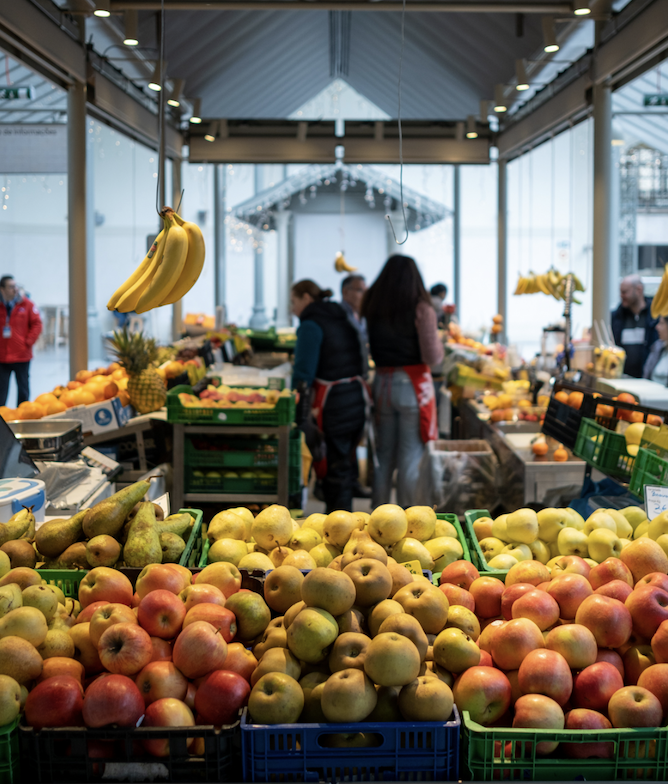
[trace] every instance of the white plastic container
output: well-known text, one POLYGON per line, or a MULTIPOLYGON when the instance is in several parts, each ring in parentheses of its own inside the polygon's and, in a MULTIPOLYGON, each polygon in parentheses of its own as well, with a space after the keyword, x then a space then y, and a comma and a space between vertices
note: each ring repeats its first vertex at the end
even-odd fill
POLYGON ((7 523, 12 516, 23 508, 32 506, 35 517, 37 523, 43 522, 45 518, 46 498, 44 482, 38 479, 9 478, 0 480, 0 523, 7 523))

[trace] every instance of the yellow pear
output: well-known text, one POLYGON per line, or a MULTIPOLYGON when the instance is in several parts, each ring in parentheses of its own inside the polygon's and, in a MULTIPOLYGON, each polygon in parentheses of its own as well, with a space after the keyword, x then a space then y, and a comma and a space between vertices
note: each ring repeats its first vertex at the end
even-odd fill
POLYGON ((452 523, 446 520, 437 518, 432 537, 434 539, 446 536, 457 539, 458 538, 458 534, 457 530, 452 523))
POLYGON ((463 549, 458 539, 448 536, 437 537, 424 543, 425 547, 434 561, 433 571, 442 571, 451 563, 463 557, 463 549))
POLYGON ((511 540, 507 530, 507 521, 508 515, 504 514, 495 519, 492 524, 492 537, 507 543, 511 540))
POLYGON ((252 537, 256 543, 268 551, 279 545, 286 545, 293 535, 292 519, 287 508, 274 504, 261 511, 255 518, 251 527, 252 537))
POLYGON ((372 513, 367 526, 370 534, 374 540, 383 545, 391 545, 405 537, 408 527, 408 519, 405 511, 399 506, 392 504, 383 504, 376 508, 372 513))
POLYGON ((27 641, 36 648, 43 643, 47 636, 48 628, 44 614, 35 607, 23 606, 15 609, 0 619, 0 639, 12 636, 19 637, 27 641))
POLYGON ((322 538, 316 530, 311 528, 301 528, 294 533, 288 544, 289 547, 293 550, 304 550, 308 552, 322 542, 322 538))
POLYGON ((245 541, 247 537, 247 524, 243 517, 229 510, 225 510, 215 515, 209 524, 208 533, 209 541, 213 542, 219 539, 232 539, 245 541))
POLYGON ((323 542, 310 550, 309 553, 318 567, 326 567, 337 557, 341 555, 341 551, 337 548, 327 542, 323 542))
POLYGON ((208 554, 208 563, 219 562, 221 561, 231 563, 237 566, 240 560, 248 554, 248 547, 244 541, 236 539, 224 538, 216 541, 211 544, 208 554))
POLYGON ((406 509, 406 514, 408 522, 406 537, 417 539, 419 541, 424 542, 433 537, 435 527, 437 520, 436 514, 433 508, 428 506, 414 506, 406 509))
POLYGON ((251 570, 257 569, 265 571, 272 570, 275 568, 273 563, 267 555, 257 552, 253 552, 243 557, 237 565, 237 568, 251 570))
POLYGON ((392 557, 399 563, 405 563, 410 561, 419 560, 422 569, 430 570, 434 568, 434 560, 429 551, 419 540, 409 537, 405 537, 393 545, 391 553, 392 557))
POLYGON ((539 530, 537 514, 534 510, 527 508, 522 508, 508 515, 506 521, 506 528, 508 537, 510 542, 517 542, 529 544, 539 538, 539 530))
POLYGON ((226 511, 228 511, 238 515, 244 519, 246 526, 246 534, 245 539, 248 540, 251 538, 251 531, 252 525, 254 518, 253 514, 248 508, 244 507, 238 507, 236 508, 232 508, 226 511))
POLYGON ((328 514, 323 527, 323 538, 330 544, 342 550, 350 538, 353 531, 358 530, 359 522, 351 513, 343 510, 338 510, 328 514))
POLYGON ((289 565, 301 570, 312 570, 317 568, 317 563, 310 553, 304 550, 299 550, 297 551, 292 551, 283 561, 283 565, 289 565))
POLYGON ((313 513, 304 520, 301 526, 302 529, 306 529, 310 528, 316 531, 323 538, 325 537, 323 532, 325 519, 326 519, 327 515, 320 513, 313 513))

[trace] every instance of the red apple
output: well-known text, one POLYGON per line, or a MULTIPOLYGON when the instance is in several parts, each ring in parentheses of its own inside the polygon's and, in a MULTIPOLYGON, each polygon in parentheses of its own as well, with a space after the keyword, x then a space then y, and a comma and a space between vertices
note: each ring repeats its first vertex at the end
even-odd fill
POLYGON ((528 653, 520 666, 518 673, 518 683, 523 694, 543 694, 553 699, 561 706, 565 705, 571 695, 573 687, 573 679, 570 668, 566 660, 561 654, 549 649, 538 649, 528 653))
POLYGON ((441 584, 446 583, 450 583, 464 589, 469 590, 473 581, 479 578, 480 574, 474 565, 468 561, 464 560, 458 560, 449 564, 442 572, 439 582, 441 584))
POLYGON ((197 687, 194 682, 189 681, 186 694, 184 701, 189 708, 193 711, 195 710, 195 698, 197 690, 197 687))
POLYGON ((559 619, 559 604, 548 592, 537 590, 522 594, 512 605, 512 614, 514 619, 524 618, 531 619, 541 631, 548 629, 554 625, 559 619))
POLYGON ((177 595, 167 590, 155 590, 143 597, 138 609, 138 617, 139 623, 150 635, 166 639, 172 639, 178 634, 186 614, 185 605, 177 595))
POLYGON ((150 637, 146 631, 134 623, 118 623, 108 628, 99 640, 98 648, 101 661, 105 668, 110 672, 125 675, 136 675, 152 658, 153 650, 150 637))
POLYGON ((480 654, 479 666, 486 666, 493 667, 494 665, 493 660, 491 654, 486 651, 482 650, 481 649, 480 654))
POLYGON ((562 572, 551 581, 547 589, 548 593, 556 600, 560 612, 559 617, 566 620, 574 619, 578 608, 583 601, 592 594, 593 590, 587 578, 578 573, 562 572))
POLYGON ((188 585, 179 595, 186 607, 186 611, 190 610, 195 605, 201 603, 208 603, 217 604, 221 606, 225 606, 225 597, 221 590, 213 585, 204 584, 200 585, 188 585))
POLYGON ((164 590, 172 592, 174 594, 179 594, 185 587, 182 575, 165 564, 150 564, 145 567, 137 578, 136 587, 136 591, 141 600, 151 592, 159 590, 164 590))
POLYGON ((471 612, 475 612, 475 600, 472 594, 467 590, 451 583, 446 582, 440 584, 439 588, 445 595, 448 600, 450 606, 458 605, 463 606, 470 610, 471 612))
POLYGON ((621 580, 627 583, 631 587, 633 587, 633 578, 631 572, 627 566, 618 557, 609 557, 590 570, 588 579, 593 589, 595 590, 606 584, 615 580, 621 580))
POLYGON ((625 603, 629 595, 633 592, 633 589, 626 581, 617 579, 606 583, 597 588, 594 592, 599 595, 604 595, 622 602, 625 603))
POLYGON ((233 642, 228 645, 227 655, 224 666, 226 670, 236 672, 250 682, 251 677, 258 664, 258 661, 251 651, 246 648, 243 643, 233 642))
POLYGON ((504 583, 493 577, 479 577, 471 583, 469 590, 475 601, 476 615, 480 618, 491 618, 498 617, 501 613, 501 597, 504 591, 504 583))
POLYGON ((90 622, 91 618, 95 611, 101 607, 110 604, 106 601, 98 601, 92 603, 83 609, 81 611, 76 619, 76 623, 90 622))
POLYGON ((652 572, 642 577, 635 585, 635 589, 647 585, 653 585, 667 592, 668 592, 668 575, 661 572, 652 572))
POLYGON ((515 563, 508 571, 505 581, 506 588, 518 583, 530 583, 536 586, 551 579, 550 572, 544 564, 536 560, 528 560, 515 563))
POLYGON ((197 621, 207 621, 216 629, 218 629, 227 643, 233 642, 237 629, 236 617, 233 612, 226 608, 216 604, 210 604, 205 603, 198 604, 188 610, 183 621, 183 628, 197 621))
POLYGON ((657 663, 668 663, 668 621, 663 621, 659 626, 656 632, 651 639, 651 646, 657 663))
POLYGON ((630 613, 626 606, 618 600, 597 594, 593 594, 583 601, 576 613, 575 622, 584 625, 592 631, 599 647, 610 648, 617 648, 624 644, 631 636, 632 622, 630 613))
POLYGON ((532 620, 525 618, 518 618, 507 622, 495 631, 491 640, 491 652, 495 665, 505 670, 519 669, 524 657, 532 650, 545 647, 544 639, 540 629, 532 620))
MULTIPOLYGON (((516 702, 523 694, 523 692, 519 684, 519 677, 518 679, 519 670, 510 670, 505 673, 511 685, 511 704, 513 707, 516 702)), ((505 721, 507 717, 502 717, 502 721, 505 721)))
POLYGON ((111 674, 97 679, 89 685, 84 694, 83 709, 83 718, 86 726, 94 728, 115 724, 121 727, 135 727, 145 711, 144 700, 135 683, 127 676, 116 674, 111 674))
MULTIPOLYGON (((565 730, 603 730, 612 728, 610 721, 602 714, 596 711, 582 708, 577 708, 568 712, 565 717, 565 730)), ((593 757, 604 758, 612 758, 614 751, 614 744, 610 742, 593 742, 589 743, 562 743, 561 747, 567 756, 576 759, 584 759, 593 757)))
POLYGON ((486 619, 488 620, 481 623, 481 632, 478 638, 477 643, 481 651, 486 651, 491 653, 491 644, 493 636, 497 630, 507 623, 506 621, 498 619, 486 619))
POLYGON ((545 638, 546 648, 561 653, 571 669, 581 669, 595 663, 598 650, 595 637, 592 632, 584 626, 576 624, 564 624, 556 626, 548 632, 545 638))
POLYGON ((126 605, 117 603, 108 603, 97 609, 93 614, 90 620, 90 629, 89 627, 90 638, 94 645, 99 646, 99 641, 105 631, 112 626, 121 623, 130 623, 137 624, 137 619, 132 609, 126 605))
POLYGON ((82 664, 87 675, 95 674, 103 670, 104 668, 101 662, 97 648, 90 639, 90 622, 84 622, 86 623, 76 624, 70 629, 70 635, 75 647, 75 653, 74 658, 82 664))
POLYGON ((575 555, 566 555, 560 557, 553 566, 551 573, 553 578, 564 572, 569 573, 574 573, 579 574, 587 578, 591 570, 590 566, 582 557, 575 555))
POLYGON ((137 592, 135 591, 133 595, 132 604, 132 608, 134 609, 138 608, 139 605, 141 601, 141 598, 137 592))
MULTIPOLYGON (((147 706, 142 727, 182 727, 195 726, 195 720, 191 710, 183 701, 173 698, 161 698, 147 706)), ((166 757, 170 755, 169 740, 167 736, 164 738, 157 738, 143 739, 142 744, 146 751, 154 756, 161 757, 166 757)))
MULTIPOLYGON (((513 728, 558 729, 563 729, 565 721, 563 711, 556 701, 544 695, 536 694, 525 694, 515 702, 515 715, 513 721, 513 728)), ((543 741, 536 744, 536 753, 540 755, 550 754, 558 746, 558 742, 543 741)))
POLYGON ((224 670, 215 670, 209 674, 197 690, 195 701, 195 708, 206 724, 212 724, 216 726, 233 724, 237 718, 238 711, 247 704, 250 693, 250 685, 242 676, 235 672, 224 670))
POLYGON ((619 728, 644 727, 659 727, 662 720, 663 710, 659 699, 647 689, 640 686, 626 686, 613 694, 608 705, 608 714, 613 727, 619 728))
POLYGON ((83 725, 82 713, 83 705, 83 687, 77 679, 66 675, 55 675, 40 683, 32 689, 28 695, 25 705, 25 716, 27 724, 38 730, 47 727, 74 727, 83 725))
POLYGON ((625 674, 624 680, 626 685, 633 685, 637 684, 642 673, 647 669, 656 663, 650 644, 630 646, 622 655, 625 674))
POLYGON ((188 687, 188 681, 171 661, 152 661, 147 664, 136 677, 135 682, 144 698, 146 706, 159 699, 169 697, 181 700, 185 699, 188 687))
POLYGON ((172 657, 172 645, 170 641, 157 637, 151 637, 151 641, 153 650, 151 661, 171 661, 172 657))
POLYGON ((668 573, 668 557, 659 544, 648 537, 641 537, 634 540, 621 551, 619 557, 629 568, 636 583, 648 574, 657 572, 668 573))
POLYGON ((123 604, 131 606, 133 593, 132 586, 129 579, 121 572, 116 569, 105 567, 95 567, 85 576, 79 586, 79 601, 83 609, 97 601, 104 601, 123 604))
POLYGON ((511 699, 511 685, 506 675, 497 668, 477 665, 466 670, 458 677, 453 687, 453 694, 455 703, 460 711, 468 710, 473 721, 483 725, 488 726, 502 717, 509 708, 511 699))
POLYGON ((226 598, 239 591, 241 584, 241 575, 239 571, 233 564, 225 562, 217 562, 208 565, 197 575, 197 585, 208 584, 216 586, 223 593, 226 598))
POLYGON ((625 685, 619 672, 614 665, 607 662, 598 662, 587 667, 574 676, 572 702, 576 707, 605 712, 611 696, 625 685))
POLYGON ((178 669, 188 678, 192 679, 200 677, 212 671, 223 667, 227 654, 227 644, 222 636, 212 625, 205 621, 196 621, 185 628, 179 635, 174 644, 173 651, 173 660, 178 669))
POLYGON ((642 687, 648 690, 655 695, 661 704, 665 716, 668 712, 668 663, 658 663, 650 666, 640 674, 637 685, 642 687))
POLYGON ((514 585, 506 587, 503 592, 501 599, 501 614, 505 620, 512 620, 512 605, 518 598, 529 591, 536 590, 536 586, 530 583, 515 583, 514 585))
POLYGON ((622 658, 620 654, 610 649, 599 648, 597 653, 596 662, 607 662, 613 665, 617 669, 623 679, 625 674, 622 658))
POLYGON ((646 638, 651 639, 662 622, 668 619, 668 593, 655 585, 649 585, 636 586, 624 604, 628 609, 632 617, 634 631, 646 638))

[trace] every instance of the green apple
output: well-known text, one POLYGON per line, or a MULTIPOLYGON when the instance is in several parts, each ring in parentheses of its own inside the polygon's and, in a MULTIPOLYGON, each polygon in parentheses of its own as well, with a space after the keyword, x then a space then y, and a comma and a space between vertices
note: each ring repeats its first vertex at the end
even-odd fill
POLYGON ((593 560, 599 563, 610 557, 619 557, 622 549, 621 542, 616 532, 605 528, 597 528, 590 533, 587 540, 589 555, 593 560))
POLYGON ((528 546, 532 553, 534 559, 539 561, 545 565, 551 557, 550 549, 547 543, 543 539, 538 539, 534 542, 529 544, 528 546))
POLYGON ((533 560, 533 555, 529 545, 518 542, 514 542, 506 545, 502 550, 502 554, 507 554, 515 557, 517 561, 533 560))
POLYGON ((649 523, 647 533, 650 539, 657 540, 661 535, 668 534, 668 512, 663 512, 652 519, 649 523))
POLYGON ((516 558, 504 553, 495 556, 488 561, 487 564, 491 569, 504 570, 510 569, 515 564, 519 563, 516 558))
POLYGON ((508 515, 506 522, 506 527, 509 541, 529 544, 539 538, 539 530, 537 514, 533 509, 527 508, 522 508, 508 515))
POLYGON ((492 537, 499 539, 506 543, 510 541, 510 537, 507 531, 507 521, 508 515, 504 514, 495 519, 492 524, 492 537))
POLYGON ((305 607, 296 616, 288 628, 287 638, 290 651, 299 659, 308 663, 317 663, 326 659, 329 654, 329 648, 337 637, 339 630, 335 619, 328 611, 315 607, 305 607))
POLYGON ((638 526, 634 529, 633 538, 635 540, 648 535, 648 531, 650 523, 649 519, 638 524, 638 526))
POLYGON ((639 524, 647 520, 647 516, 644 510, 637 506, 630 506, 619 511, 627 520, 631 525, 634 531, 639 524))
POLYGON ((633 534, 633 528, 630 523, 620 511, 611 508, 605 510, 607 514, 611 516, 615 520, 617 533, 620 538, 627 538, 633 534))
POLYGON ((432 570, 434 567, 434 560, 430 552, 424 544, 417 539, 407 536, 392 545, 391 556, 399 563, 404 563, 416 560, 420 562, 422 569, 432 570))
POLYGON ((617 527, 615 520, 604 509, 600 509, 591 514, 584 524, 583 532, 588 536, 593 530, 600 528, 605 528, 616 533, 617 527))
POLYGON ((566 527, 559 533, 557 541, 559 551, 561 555, 577 555, 584 558, 588 556, 588 538, 584 531, 580 531, 574 528, 566 527))
POLYGON ((424 543, 424 545, 434 561, 434 572, 442 571, 452 562, 462 559, 463 555, 463 549, 458 539, 448 536, 441 536, 424 543))
POLYGON ((553 508, 546 508, 537 512, 540 539, 548 543, 556 541, 559 533, 564 527, 570 526, 571 515, 569 514, 567 509, 553 508))
POLYGON ((496 556, 501 554, 505 546, 505 542, 499 538, 495 537, 487 537, 482 540, 479 543, 480 550, 487 561, 496 556))

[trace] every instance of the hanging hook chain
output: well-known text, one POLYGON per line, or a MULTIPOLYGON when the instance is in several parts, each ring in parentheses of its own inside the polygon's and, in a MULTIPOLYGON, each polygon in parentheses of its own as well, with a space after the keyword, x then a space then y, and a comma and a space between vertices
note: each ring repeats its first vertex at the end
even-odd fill
POLYGON ((165 72, 166 71, 164 54, 165 46, 165 17, 164 0, 161 0, 160 37, 160 44, 159 61, 158 66, 160 70, 160 92, 158 102, 159 109, 158 128, 158 174, 156 186, 156 211, 161 218, 160 196, 163 185, 165 161, 165 155, 163 139, 164 137, 164 95, 166 87, 165 72))

